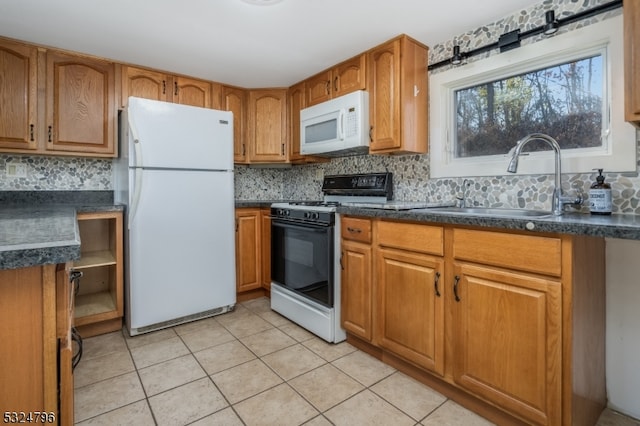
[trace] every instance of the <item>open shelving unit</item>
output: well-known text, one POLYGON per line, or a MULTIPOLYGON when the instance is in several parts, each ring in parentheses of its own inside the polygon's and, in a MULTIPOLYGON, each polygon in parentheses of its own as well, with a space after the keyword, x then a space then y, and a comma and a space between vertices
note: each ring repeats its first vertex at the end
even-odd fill
POLYGON ((79 283, 79 287, 75 297, 75 308, 74 323, 82 337, 88 337, 121 329, 123 312, 123 248, 122 225, 122 212, 117 211, 113 212, 78 213, 78 221, 81 243, 81 258, 73 264, 74 269, 83 273, 79 283))

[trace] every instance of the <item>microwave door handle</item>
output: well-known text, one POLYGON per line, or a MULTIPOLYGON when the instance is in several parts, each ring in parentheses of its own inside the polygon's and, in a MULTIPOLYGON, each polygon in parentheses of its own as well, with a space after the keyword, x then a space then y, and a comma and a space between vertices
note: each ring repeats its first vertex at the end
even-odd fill
POLYGON ((345 110, 341 109, 339 113, 338 121, 339 119, 338 128, 338 139, 342 141, 345 137, 344 126, 345 110))

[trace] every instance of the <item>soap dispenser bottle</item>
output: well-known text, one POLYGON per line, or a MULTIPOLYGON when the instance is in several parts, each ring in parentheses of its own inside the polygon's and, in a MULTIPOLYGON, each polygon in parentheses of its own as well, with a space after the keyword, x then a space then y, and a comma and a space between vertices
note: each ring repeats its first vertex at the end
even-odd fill
POLYGON ((589 193, 590 209, 591 214, 598 215, 610 215, 612 211, 612 203, 611 186, 607 183, 604 182, 605 178, 602 174, 603 169, 593 169, 598 170, 599 174, 596 178, 596 182, 591 185, 589 193))

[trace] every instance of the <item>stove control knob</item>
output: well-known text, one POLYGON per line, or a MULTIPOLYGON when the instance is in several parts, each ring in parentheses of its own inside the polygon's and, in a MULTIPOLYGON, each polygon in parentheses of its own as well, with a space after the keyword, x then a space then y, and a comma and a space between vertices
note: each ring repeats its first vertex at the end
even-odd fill
POLYGON ((316 220, 319 219, 319 214, 318 212, 314 212, 311 214, 311 218, 316 220))
POLYGON ((285 210, 284 213, 284 215, 288 217, 289 215, 290 217, 290 210, 285 210))
POLYGON ((284 211, 283 209, 277 209, 276 211, 276 215, 278 216, 282 216, 284 211))
POLYGON ((311 215, 309 212, 304 212, 303 216, 305 219, 309 219, 311 215))

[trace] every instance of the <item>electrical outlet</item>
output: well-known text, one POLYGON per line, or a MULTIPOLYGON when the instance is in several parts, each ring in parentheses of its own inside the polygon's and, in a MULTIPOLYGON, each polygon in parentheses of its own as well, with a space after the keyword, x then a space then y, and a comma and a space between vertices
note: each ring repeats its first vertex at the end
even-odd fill
POLYGON ((7 164, 6 167, 6 176, 16 178, 27 177, 27 166, 24 164, 7 164))
POLYGON ((319 168, 317 168, 315 174, 316 180, 322 180, 324 176, 323 175, 323 170, 319 168))

